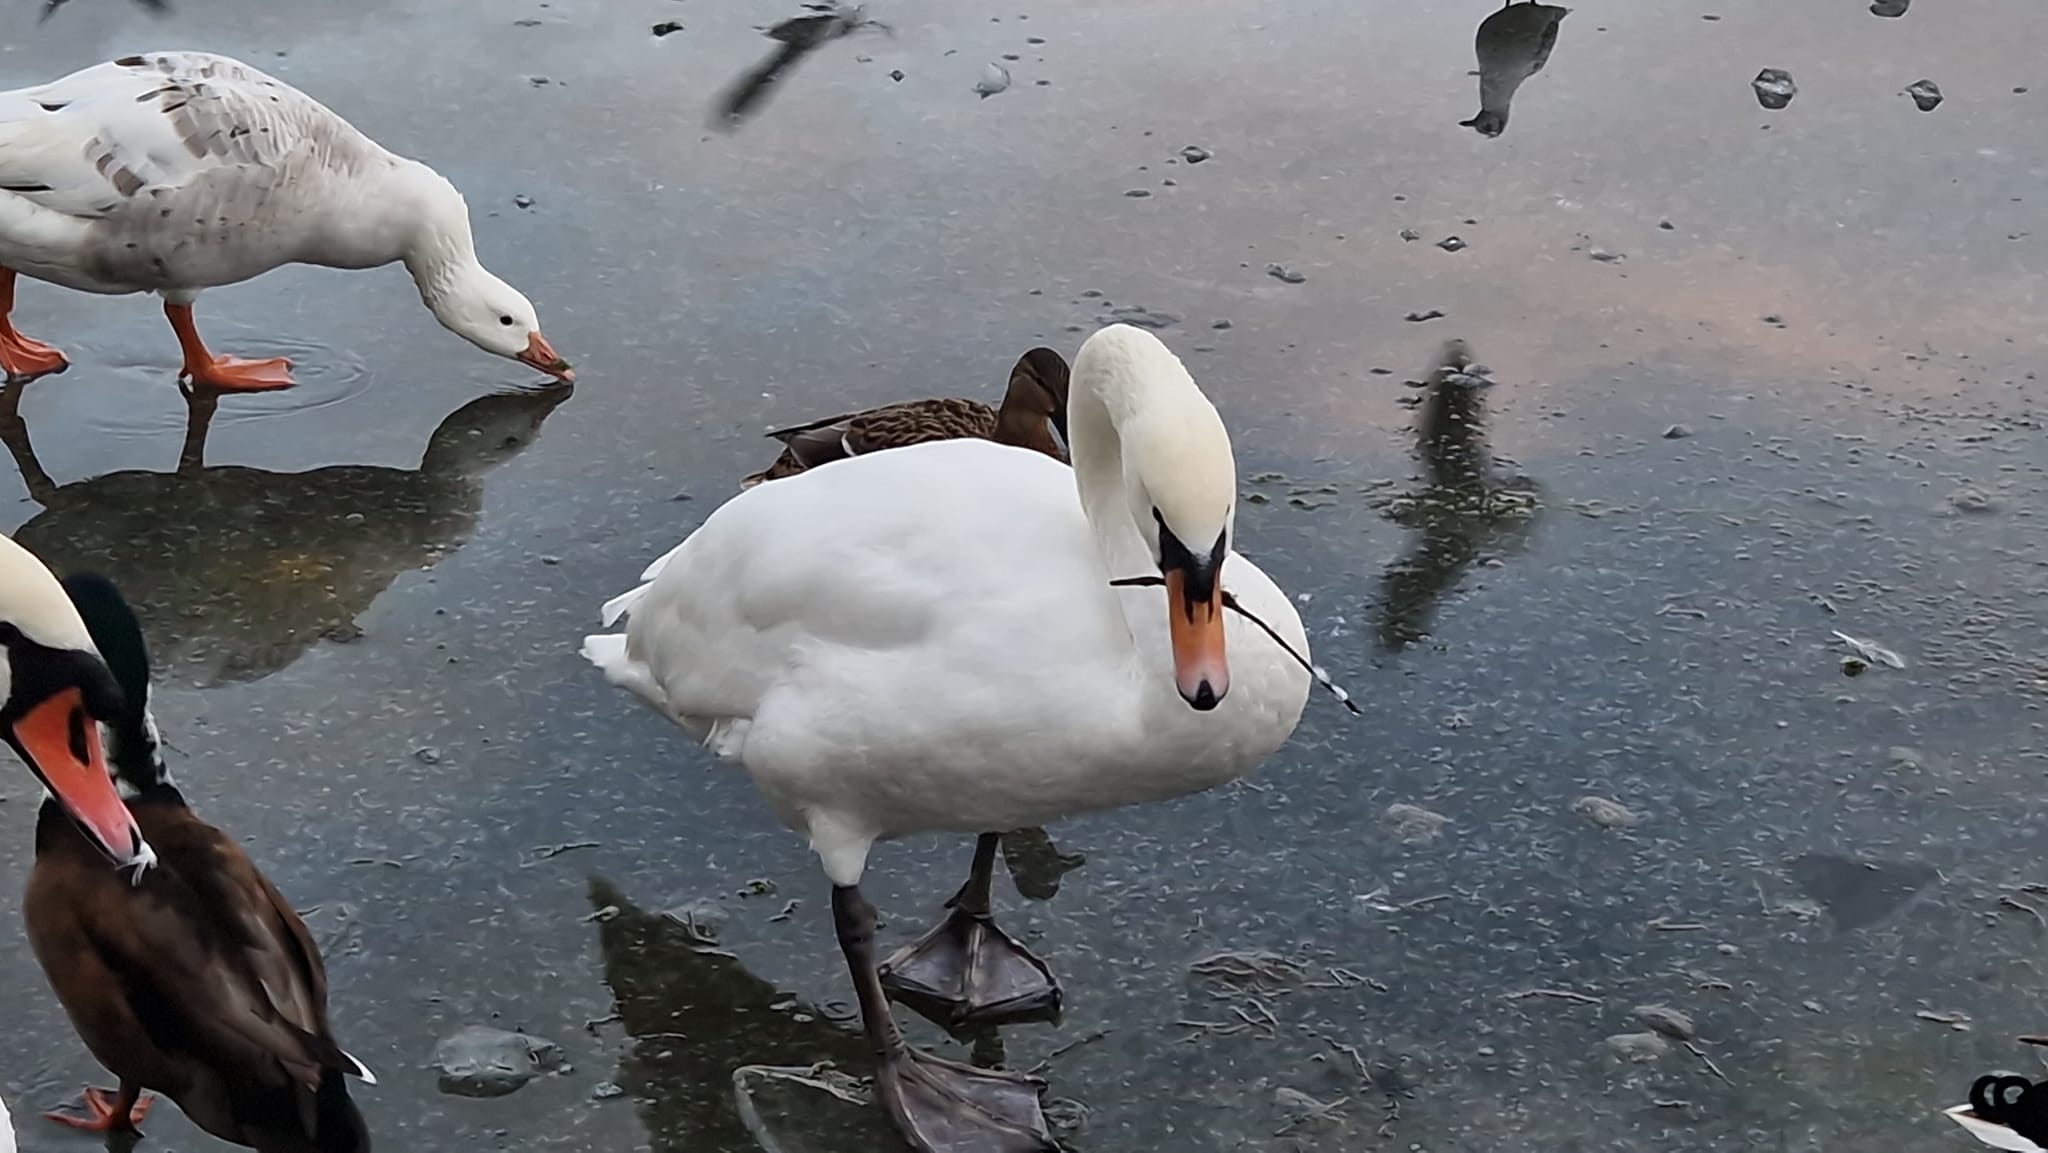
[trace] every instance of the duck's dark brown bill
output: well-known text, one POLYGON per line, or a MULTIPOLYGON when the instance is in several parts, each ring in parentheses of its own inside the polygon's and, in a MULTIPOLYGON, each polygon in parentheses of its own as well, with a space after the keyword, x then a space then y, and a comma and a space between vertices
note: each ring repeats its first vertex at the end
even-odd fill
POLYGON ((124 868, 149 865, 155 858, 131 814, 111 781, 97 724, 86 714, 82 692, 67 688, 38 704, 12 725, 12 738, 34 771, 72 819, 115 864, 124 868))

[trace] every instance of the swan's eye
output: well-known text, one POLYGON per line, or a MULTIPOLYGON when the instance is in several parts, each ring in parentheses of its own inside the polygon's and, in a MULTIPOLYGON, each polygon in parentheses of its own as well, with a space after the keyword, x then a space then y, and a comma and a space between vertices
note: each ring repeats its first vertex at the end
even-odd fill
POLYGON ((509 315, 502 315, 498 318, 500 324, 507 327, 514 325, 514 318, 509 315))

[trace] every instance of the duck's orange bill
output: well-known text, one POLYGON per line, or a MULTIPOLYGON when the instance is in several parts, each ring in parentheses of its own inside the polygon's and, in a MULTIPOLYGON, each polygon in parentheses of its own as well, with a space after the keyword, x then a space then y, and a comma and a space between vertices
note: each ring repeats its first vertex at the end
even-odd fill
POLYGON ((1221 583, 1217 584, 1206 601, 1192 601, 1186 593, 1184 573, 1175 570, 1165 573, 1169 615, 1169 630, 1178 691, 1186 700, 1200 708, 1211 707, 1229 691, 1229 673, 1226 657, 1221 583))
POLYGON ((97 724, 86 713, 82 692, 74 688, 61 691, 38 704, 13 725, 13 734, 35 772, 73 820, 113 862, 122 867, 151 863, 154 857, 130 811, 122 801, 111 780, 97 724))

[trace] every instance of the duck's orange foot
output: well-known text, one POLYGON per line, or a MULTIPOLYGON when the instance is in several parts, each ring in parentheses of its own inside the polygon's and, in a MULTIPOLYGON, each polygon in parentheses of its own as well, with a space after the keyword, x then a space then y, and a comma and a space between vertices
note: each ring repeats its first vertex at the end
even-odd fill
POLYGON ((138 1094, 132 1107, 124 1112, 121 1092, 88 1085, 81 1094, 82 1113, 62 1110, 46 1112, 44 1118, 63 1125, 90 1132, 134 1131, 154 1104, 154 1098, 138 1094))
POLYGON ((181 374, 181 379, 189 378, 194 387, 209 388, 225 391, 258 391, 291 388, 295 382, 289 370, 290 360, 282 357, 252 360, 229 356, 213 356, 200 363, 187 362, 181 374))
POLYGON ((51 346, 24 336, 3 321, 0 321, 0 369, 4 369, 9 382, 24 381, 65 369, 68 363, 63 354, 51 346))

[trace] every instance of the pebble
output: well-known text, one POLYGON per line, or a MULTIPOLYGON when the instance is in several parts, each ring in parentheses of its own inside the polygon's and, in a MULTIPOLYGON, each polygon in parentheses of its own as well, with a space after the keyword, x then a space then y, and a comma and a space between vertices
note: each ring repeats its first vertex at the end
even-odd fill
POLYGON ((1446 314, 1441 310, 1433 308, 1425 311, 1412 311, 1406 314, 1404 319, 1409 322, 1423 322, 1444 317, 1446 314))
POLYGON ((1404 228, 1399 233, 1401 240, 1409 242, 1419 240, 1422 234, 1412 229, 1404 228))
POLYGON ((1660 230, 1670 231, 1675 230, 1675 224, 1671 221, 1667 219, 1659 220, 1658 226, 1660 230))
POLYGON ((1189 165, 1199 164, 1212 158, 1214 154, 1208 149, 1192 145, 1183 148, 1180 153, 1182 160, 1189 165))
POLYGON ((992 62, 985 67, 982 77, 976 83, 974 90, 982 99, 1005 92, 1011 83, 1011 75, 1007 69, 998 64, 992 62))
POLYGON ((627 1091, 614 1081, 603 1081, 594 1086, 590 1094, 591 1099, 597 1101, 609 1100, 624 1096, 627 1091))
POLYGON ((518 1090, 539 1074, 562 1066, 561 1048, 552 1041, 482 1025, 468 1025, 441 1041, 436 1048, 435 1063, 441 1091, 452 1095, 485 1098, 505 1096, 518 1090))
POLYGON ((894 69, 889 74, 892 81, 899 82, 905 79, 905 73, 899 69, 894 69))
POLYGON ((1210 327, 1215 330, 1227 330, 1233 327, 1232 321, 1225 319, 1219 319, 1211 323, 1210 327))
POLYGON ((1412 846, 1428 845, 1436 840, 1450 818, 1420 806, 1406 803, 1396 803, 1389 806, 1382 815, 1381 824, 1393 835, 1404 844, 1412 846))
POLYGON ((1652 1031, 1611 1035, 1603 1043, 1609 1056, 1632 1063, 1646 1063, 1654 1061, 1670 1052, 1672 1046, 1662 1037, 1652 1031))
POLYGON ((1786 108, 1797 93, 1797 86, 1789 72, 1774 68, 1764 68, 1751 84, 1761 106, 1770 111, 1786 108))
POLYGON ((1690 428, 1682 423, 1674 423, 1666 428, 1661 435, 1663 439, 1682 439, 1692 436, 1690 428))
POLYGON ((667 36, 673 33, 685 30, 683 25, 677 21, 670 20, 653 24, 651 30, 653 35, 658 38, 667 36))
POLYGON ((1988 494, 1979 489, 1968 487, 1957 490, 1949 495, 1948 502, 1958 512, 1977 515, 1988 514, 1998 511, 1997 502, 1988 494))
POLYGON ((1304 283, 1308 279, 1306 275, 1277 263, 1270 263, 1266 268, 1267 275, 1284 283, 1297 285, 1304 283))
POLYGON ((1667 1006, 1655 1004, 1637 1005, 1633 1012, 1637 1020, 1653 1032, 1675 1040, 1686 1041, 1693 1040, 1697 1035, 1695 1024, 1688 1014, 1667 1006))
POLYGON ((1640 822, 1640 816, 1615 800, 1595 795, 1585 795, 1572 804, 1571 811, 1587 818, 1605 829, 1632 827, 1640 822))
POLYGON ((1461 238, 1455 235, 1450 235, 1435 245, 1448 252, 1457 252, 1469 246, 1461 238))
POLYGON ((517 208, 524 209, 528 209, 532 208, 535 202, 531 197, 524 194, 514 195, 513 202, 517 208))
POLYGON ((1149 198, 1152 194, 1151 190, 1141 189, 1132 189, 1127 191, 1123 194, 1129 198, 1149 198))
POLYGON ((1908 86, 1906 92, 1914 101, 1918 109, 1923 112, 1931 112, 1943 102, 1944 96, 1936 83, 1927 79, 1922 79, 1908 86))
POLYGON ((681 903, 663 911, 664 917, 682 927, 697 944, 716 945, 724 928, 730 919, 730 914, 716 901, 705 897, 681 903))

